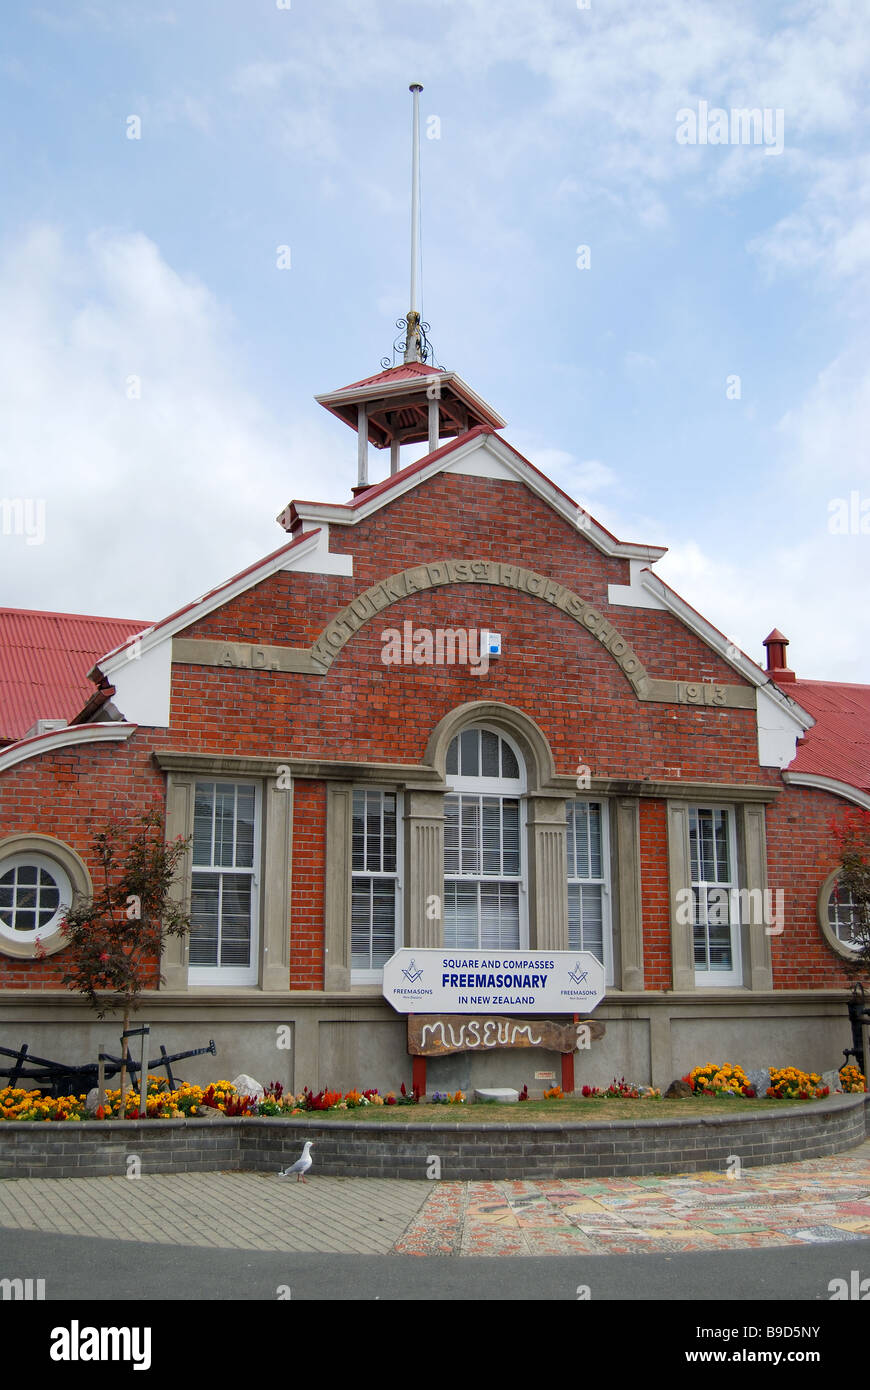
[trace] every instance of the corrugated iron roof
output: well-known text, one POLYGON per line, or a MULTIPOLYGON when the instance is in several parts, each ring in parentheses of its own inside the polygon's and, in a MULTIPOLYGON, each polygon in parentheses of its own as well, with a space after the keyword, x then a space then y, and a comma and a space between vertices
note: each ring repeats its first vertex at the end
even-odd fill
POLYGON ((865 791, 870 791, 870 685, 851 684, 810 680, 798 680, 783 685, 782 689, 815 718, 816 724, 808 731, 788 771, 810 773, 829 777, 865 791))
POLYGON ((430 377, 442 373, 444 369, 434 366, 414 361, 400 364, 394 367, 386 369, 372 376, 350 384, 340 390, 348 390, 382 384, 404 379, 408 379, 418 376, 430 377))
POLYGON ((39 719, 72 719, 96 690, 87 675, 100 656, 150 625, 146 622, 73 614, 0 608, 0 743, 14 741, 24 736, 39 719))

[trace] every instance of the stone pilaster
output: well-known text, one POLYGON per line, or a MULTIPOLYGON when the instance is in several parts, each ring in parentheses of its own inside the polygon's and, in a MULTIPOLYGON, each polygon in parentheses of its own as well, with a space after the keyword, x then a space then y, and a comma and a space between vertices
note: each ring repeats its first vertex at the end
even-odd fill
POLYGON ((327 784, 326 835, 325 921, 325 945, 324 988, 328 991, 350 990, 351 970, 351 872, 353 805, 353 785, 335 782, 327 784))
MULTIPOLYGON (((180 836, 185 839, 192 834, 193 822, 194 777, 172 773, 168 775, 166 807, 166 840, 170 841, 180 836)), ((188 990, 189 934, 183 937, 169 936, 165 938, 161 966, 166 988, 170 990, 188 990)), ((190 849, 183 859, 171 893, 172 900, 189 907, 191 887, 191 854, 190 849)))
POLYGON ((265 838, 265 850, 260 899, 263 943, 262 958, 262 989, 286 991, 290 988, 291 904, 293 794, 292 787, 279 787, 277 778, 270 778, 265 784, 263 813, 265 838))
POLYGON ((564 797, 530 796, 527 801, 527 826, 529 853, 529 925, 530 947, 535 949, 568 950, 568 906, 566 840, 566 805, 564 797))
POLYGON ((444 793, 425 790, 408 789, 405 795, 404 839, 404 917, 404 941, 407 946, 438 948, 443 944, 444 844, 444 793))
POLYGON ((691 889, 691 877, 689 839, 689 806, 685 803, 670 801, 667 806, 669 884, 672 970, 672 986, 675 991, 695 991, 694 941, 691 911, 681 904, 680 890, 691 889))
POLYGON ((643 930, 639 824, 639 801, 635 798, 618 798, 615 805, 616 875, 616 890, 619 936, 619 972, 617 978, 623 991, 644 990, 643 930))
MULTIPOLYGON (((764 805, 744 805, 738 810, 742 853, 744 886, 758 898, 760 892, 762 906, 766 906, 768 901, 766 892, 768 888, 765 810, 764 805)), ((770 935, 767 926, 778 932, 783 930, 783 921, 778 916, 776 923, 764 921, 764 912, 754 914, 750 911, 741 933, 744 984, 752 990, 770 991, 773 987, 770 935)), ((787 903, 788 893, 784 892, 782 902, 787 903)), ((775 888, 772 905, 776 905, 775 888)))

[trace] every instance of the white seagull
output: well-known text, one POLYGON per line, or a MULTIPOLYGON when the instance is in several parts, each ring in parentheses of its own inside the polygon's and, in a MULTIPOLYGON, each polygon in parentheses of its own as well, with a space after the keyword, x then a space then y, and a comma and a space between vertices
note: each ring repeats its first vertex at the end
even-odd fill
POLYGON ((278 1177, 286 1178, 295 1173, 298 1181, 306 1182, 305 1173, 311 1168, 313 1161, 310 1152, 313 1146, 313 1141, 306 1141, 301 1156, 294 1164, 279 1172, 278 1177))

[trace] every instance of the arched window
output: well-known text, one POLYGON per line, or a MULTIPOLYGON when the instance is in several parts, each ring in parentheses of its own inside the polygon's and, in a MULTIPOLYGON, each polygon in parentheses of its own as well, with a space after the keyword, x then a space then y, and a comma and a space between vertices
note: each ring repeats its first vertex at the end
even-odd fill
POLYGON ((453 949, 502 951, 524 947, 528 938, 525 871, 523 797, 526 787, 524 762, 516 745, 502 733, 487 727, 468 727, 452 740, 446 758, 446 779, 449 790, 445 800, 444 946, 453 949))

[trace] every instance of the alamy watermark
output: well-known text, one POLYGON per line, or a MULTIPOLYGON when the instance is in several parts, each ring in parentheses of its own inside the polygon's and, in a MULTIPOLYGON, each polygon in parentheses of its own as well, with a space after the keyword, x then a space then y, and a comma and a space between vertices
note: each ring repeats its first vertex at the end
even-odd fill
POLYGON ((488 671, 490 657, 500 652, 500 635, 475 629, 451 628, 443 629, 415 628, 412 621, 406 619, 401 630, 394 628, 384 629, 380 634, 382 645, 381 660, 384 665, 468 665, 472 675, 483 675, 488 671))
POLYGON ((862 498, 857 489, 851 489, 848 498, 833 498, 828 503, 828 532, 832 534, 870 535, 870 496, 862 498))
POLYGON ((45 538, 45 500, 30 498, 5 498, 0 498, 0 533, 4 536, 24 536, 26 545, 41 545, 45 538))
MULTIPOLYGON (((753 926, 764 925, 766 935, 781 935, 784 928, 784 889, 736 888, 723 887, 706 888, 707 926, 728 926, 733 921, 753 926)), ((690 887, 677 889, 675 896, 677 925, 692 925, 696 923, 696 890, 690 887)))
POLYGON ((0 1279, 0 1299, 17 1301, 45 1300, 45 1278, 11 1278, 5 1277, 0 1279))
POLYGON ((733 108, 729 110, 717 107, 710 108, 706 101, 700 100, 697 109, 681 108, 676 114, 676 142, 685 145, 764 145, 766 154, 781 154, 784 147, 784 108, 733 108))

